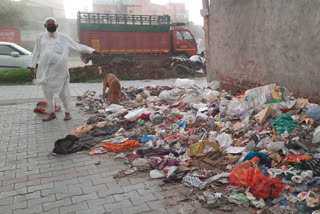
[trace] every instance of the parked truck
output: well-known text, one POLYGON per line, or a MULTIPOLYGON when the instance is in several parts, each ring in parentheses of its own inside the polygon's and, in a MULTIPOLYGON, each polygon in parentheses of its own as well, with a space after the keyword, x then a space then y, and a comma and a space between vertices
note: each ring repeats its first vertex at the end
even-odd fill
POLYGON ((170 24, 170 16, 166 15, 161 16, 155 15, 142 15, 120 14, 88 13, 78 12, 78 34, 80 43, 91 47, 103 53, 104 56, 82 55, 81 58, 84 63, 88 63, 91 59, 93 64, 106 63, 113 61, 132 60, 138 63, 151 62, 159 62, 164 59, 174 56, 189 57, 197 54, 197 43, 190 31, 180 24, 170 24))

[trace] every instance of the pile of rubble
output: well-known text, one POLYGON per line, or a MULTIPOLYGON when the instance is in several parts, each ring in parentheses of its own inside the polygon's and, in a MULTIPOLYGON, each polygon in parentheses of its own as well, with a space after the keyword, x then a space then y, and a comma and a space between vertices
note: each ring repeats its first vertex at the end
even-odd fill
POLYGON ((114 178, 119 178, 147 170, 153 179, 163 179, 163 183, 182 183, 184 186, 197 189, 197 194, 193 195, 193 199, 199 200, 204 206, 211 209, 232 210, 234 206, 251 207, 260 212, 268 210, 272 213, 319 213, 320 205, 320 150, 319 146, 320 140, 320 106, 309 102, 302 98, 295 99, 286 88, 273 84, 248 90, 243 94, 233 96, 225 91, 218 91, 219 82, 211 82, 206 89, 195 85, 191 79, 177 79, 175 87, 166 87, 126 88, 122 91, 124 95, 120 105, 105 106, 97 92, 89 91, 78 99, 77 106, 87 113, 96 114, 88 119, 87 124, 74 130, 72 134, 56 142, 54 153, 67 153, 90 149, 89 154, 93 155, 114 152, 118 154, 114 157, 129 165, 127 169, 118 173, 114 178), (61 145, 69 146, 61 149, 61 145))

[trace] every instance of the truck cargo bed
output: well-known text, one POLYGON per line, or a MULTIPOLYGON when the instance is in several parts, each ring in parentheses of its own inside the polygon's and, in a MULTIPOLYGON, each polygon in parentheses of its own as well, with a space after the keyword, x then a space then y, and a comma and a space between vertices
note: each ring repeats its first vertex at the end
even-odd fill
POLYGON ((112 32, 90 31, 81 31, 80 33, 81 43, 91 47, 104 53, 117 54, 145 54, 152 53, 165 54, 169 54, 170 50, 170 32, 112 32))

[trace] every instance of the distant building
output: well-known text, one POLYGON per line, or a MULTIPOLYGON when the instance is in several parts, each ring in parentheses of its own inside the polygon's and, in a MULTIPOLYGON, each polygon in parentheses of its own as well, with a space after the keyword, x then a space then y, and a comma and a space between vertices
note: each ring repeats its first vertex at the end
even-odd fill
POLYGON ((64 0, 33 0, 31 1, 25 1, 25 5, 26 4, 31 7, 46 8, 51 10, 52 12, 52 16, 56 18, 61 19, 65 18, 65 11, 64 4, 64 0))
POLYGON ((92 0, 93 5, 92 6, 92 12, 104 13, 117 14, 126 14, 149 15, 169 15, 171 18, 171 22, 188 22, 189 20, 188 12, 185 7, 185 3, 170 3, 166 5, 160 5, 152 3, 150 0, 92 0))

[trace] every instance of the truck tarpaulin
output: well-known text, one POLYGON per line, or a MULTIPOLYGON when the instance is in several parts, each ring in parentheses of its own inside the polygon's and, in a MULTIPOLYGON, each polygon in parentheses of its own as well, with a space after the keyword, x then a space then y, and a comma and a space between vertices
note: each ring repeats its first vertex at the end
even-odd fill
POLYGON ((18 44, 20 43, 20 31, 17 29, 0 29, 0 41, 3 42, 10 42, 18 44))

